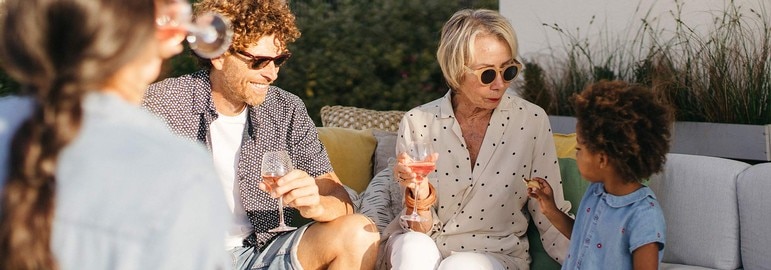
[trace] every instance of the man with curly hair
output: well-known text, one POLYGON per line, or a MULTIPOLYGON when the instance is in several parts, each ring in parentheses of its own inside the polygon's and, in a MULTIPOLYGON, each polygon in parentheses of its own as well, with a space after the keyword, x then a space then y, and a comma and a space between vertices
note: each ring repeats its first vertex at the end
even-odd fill
POLYGON ((561 233, 571 239, 569 252, 561 269, 657 269, 662 259, 666 236, 666 226, 662 210, 652 190, 642 184, 643 180, 662 170, 669 150, 670 132, 673 116, 670 108, 656 100, 650 89, 620 81, 603 81, 590 85, 574 98, 577 123, 576 127, 577 133, 576 160, 581 176, 591 183, 580 202, 575 221, 554 206, 552 190, 547 181, 537 178, 542 188, 531 188, 529 195, 537 199, 544 214, 561 233))
POLYGON ((273 269, 370 269, 374 267, 379 237, 375 224, 363 215, 354 214, 350 197, 333 171, 326 151, 319 140, 315 125, 308 115, 304 104, 298 97, 271 84, 277 79, 279 68, 290 56, 286 45, 301 36, 288 6, 283 0, 262 1, 252 0, 203 0, 195 5, 196 15, 214 11, 230 19, 233 32, 233 44, 222 56, 209 60, 199 59, 205 69, 194 73, 161 81, 149 86, 143 105, 165 119, 174 132, 205 144, 212 153, 216 169, 229 202, 233 222, 226 234, 226 249, 233 254, 234 269, 264 268, 273 269), (277 180, 277 185, 268 192, 260 174, 261 160, 264 153, 277 150, 287 150, 296 169, 277 180), (276 233, 268 231, 278 225, 277 200, 280 196, 287 207, 282 214, 289 222, 301 216, 315 221, 290 232, 276 233))

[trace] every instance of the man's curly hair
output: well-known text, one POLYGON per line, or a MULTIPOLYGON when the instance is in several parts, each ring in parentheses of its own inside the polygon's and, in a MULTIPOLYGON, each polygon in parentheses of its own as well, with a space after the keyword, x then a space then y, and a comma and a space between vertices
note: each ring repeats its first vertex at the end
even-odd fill
POLYGON ((608 81, 604 80, 588 86, 579 94, 573 97, 574 104, 577 120, 577 131, 583 139, 582 143, 590 152, 604 152, 609 158, 610 164, 617 170, 619 174, 630 182, 640 181, 662 170, 669 148, 670 134, 673 118, 672 110, 667 106, 657 101, 654 95, 650 89, 637 85, 631 85, 621 81, 608 81))
POLYGON ((209 12, 213 12, 221 14, 230 20, 233 38, 230 50, 244 50, 257 44, 258 39, 263 36, 274 34, 277 40, 279 48, 285 48, 289 43, 293 42, 300 37, 300 32, 295 23, 295 17, 290 10, 287 1, 283 0, 202 0, 194 5, 196 15, 209 12))

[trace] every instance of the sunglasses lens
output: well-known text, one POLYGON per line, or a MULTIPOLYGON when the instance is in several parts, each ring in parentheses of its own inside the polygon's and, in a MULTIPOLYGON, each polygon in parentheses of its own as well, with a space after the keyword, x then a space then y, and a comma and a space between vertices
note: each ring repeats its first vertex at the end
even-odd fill
POLYGON ((496 74, 497 72, 493 69, 486 69, 488 70, 484 70, 480 75, 480 81, 484 84, 488 84, 492 83, 495 79, 497 75, 496 74))
POLYGON ((506 81, 510 81, 514 79, 518 73, 518 69, 516 66, 513 66, 506 68, 503 73, 503 79, 506 81))
POLYGON ((268 65, 269 62, 272 61, 272 58, 259 58, 257 59, 253 59, 251 65, 251 69, 261 69, 268 65))
POLYGON ((289 54, 282 54, 284 55, 280 55, 275 58, 265 57, 256 57, 252 59, 251 65, 251 69, 261 69, 265 67, 272 61, 273 61, 276 67, 280 67, 290 56, 289 54))
POLYGON ((274 63, 277 66, 275 67, 279 67, 284 64, 284 63, 287 59, 288 61, 289 55, 285 54, 283 55, 279 55, 279 56, 275 58, 274 63))

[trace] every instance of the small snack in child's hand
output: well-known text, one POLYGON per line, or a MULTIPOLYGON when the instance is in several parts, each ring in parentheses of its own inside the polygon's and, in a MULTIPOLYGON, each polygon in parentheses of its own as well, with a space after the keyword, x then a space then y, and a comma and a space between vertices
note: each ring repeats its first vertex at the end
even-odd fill
POLYGON ((540 183, 538 181, 534 180, 529 180, 525 178, 522 178, 523 182, 525 182, 528 188, 540 189, 541 187, 540 183))

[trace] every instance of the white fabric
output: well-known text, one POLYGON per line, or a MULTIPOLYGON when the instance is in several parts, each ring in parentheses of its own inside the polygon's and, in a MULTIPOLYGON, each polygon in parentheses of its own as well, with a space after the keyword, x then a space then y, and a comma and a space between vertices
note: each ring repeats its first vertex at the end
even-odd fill
POLYGON ((389 241, 393 242, 392 256, 391 257, 392 269, 427 269, 450 270, 502 270, 506 269, 498 260, 491 256, 486 255, 482 253, 470 252, 454 252, 447 258, 441 260, 441 253, 432 239, 425 234, 416 232, 409 232, 392 237, 389 241))
POLYGON ((443 259, 437 270, 505 270, 506 268, 497 260, 493 257, 481 253, 469 252, 455 252, 444 260, 443 259))
POLYGON ((408 232, 406 233, 394 236, 388 241, 392 243, 391 263, 393 270, 426 269, 436 269, 441 259, 441 254, 436 246, 435 242, 428 236, 422 233, 414 232, 408 232))
POLYGON ((242 112, 235 116, 228 116, 221 114, 211 123, 211 141, 214 166, 224 190, 227 202, 229 207, 232 220, 232 225, 226 233, 226 239, 225 243, 226 249, 230 249, 242 246, 243 239, 247 237, 252 230, 252 226, 247 217, 241 201, 238 187, 235 184, 237 181, 235 174, 238 154, 247 117, 247 110, 242 110, 242 112))

